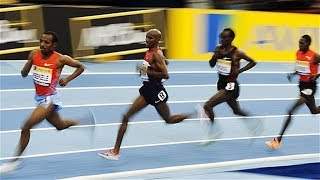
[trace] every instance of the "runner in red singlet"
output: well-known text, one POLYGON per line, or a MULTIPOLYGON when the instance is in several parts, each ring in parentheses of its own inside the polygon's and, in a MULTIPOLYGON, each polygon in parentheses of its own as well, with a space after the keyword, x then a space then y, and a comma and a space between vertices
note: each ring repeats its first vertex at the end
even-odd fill
POLYGON ((35 50, 30 53, 27 62, 21 72, 22 77, 26 77, 33 66, 33 78, 36 92, 35 97, 37 107, 34 110, 30 116, 26 120, 22 128, 21 135, 15 158, 13 161, 6 163, 1 166, 1 173, 8 173, 13 171, 20 165, 18 159, 24 151, 28 144, 30 139, 30 129, 41 122, 45 119, 54 126, 58 130, 62 130, 76 124, 74 120, 62 120, 58 113, 61 108, 62 104, 60 97, 57 93, 56 87, 59 82, 59 85, 64 87, 72 80, 78 76, 84 71, 84 67, 82 64, 68 56, 59 53, 54 51, 58 41, 57 35, 53 32, 49 31, 43 33, 40 40, 40 50, 35 50), (77 68, 72 74, 65 78, 60 78, 61 71, 65 65, 77 68))
POLYGON ((295 72, 288 75, 289 82, 293 75, 300 75, 299 85, 300 93, 300 97, 290 109, 288 113, 288 116, 279 134, 279 136, 270 141, 267 141, 266 144, 269 148, 275 149, 279 149, 281 146, 281 141, 284 134, 291 121, 292 117, 291 117, 295 110, 303 104, 306 104, 312 114, 320 114, 320 106, 316 106, 314 95, 317 89, 317 79, 319 78, 320 74, 318 71, 320 60, 320 55, 313 51, 309 49, 311 42, 311 37, 308 35, 303 35, 299 41, 299 49, 296 54, 296 67, 295 72))

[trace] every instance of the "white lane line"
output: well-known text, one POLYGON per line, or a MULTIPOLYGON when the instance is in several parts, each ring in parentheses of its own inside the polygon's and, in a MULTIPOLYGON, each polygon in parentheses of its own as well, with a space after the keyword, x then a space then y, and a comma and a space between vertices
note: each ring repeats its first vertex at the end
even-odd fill
MULTIPOLYGON (((219 120, 223 120, 242 119, 259 119, 278 118, 283 118, 289 116, 287 115, 267 115, 265 116, 253 116, 243 117, 239 116, 223 117, 216 117, 215 119, 219 120)), ((72 128, 86 128, 94 126, 96 127, 113 126, 118 126, 122 123, 103 123, 105 124, 87 125, 81 125, 69 127, 72 128)), ((151 121, 142 121, 130 122, 128 123, 132 125, 137 124, 147 124, 158 123, 162 123, 165 121, 161 120, 153 120, 151 121)), ((295 117, 311 117, 320 116, 320 114, 312 115, 314 114, 298 114, 294 115, 291 116, 295 117)), ((49 128, 39 128, 31 129, 31 131, 42 131, 55 130, 54 126, 49 128)), ((0 134, 19 133, 22 131, 20 130, 8 130, 4 131, 0 131, 0 134)), ((191 119, 186 119, 186 121, 196 121, 201 120, 198 118, 189 118, 191 119)))
MULTIPOLYGON (((130 105, 133 103, 131 102, 125 102, 123 103, 104 103, 86 104, 67 105, 62 106, 65 108, 82 107, 89 107, 108 106, 117 106, 130 105)), ((254 98, 250 99, 239 99, 236 101, 242 102, 261 101, 289 101, 296 100, 299 98, 254 98)), ((15 107, 5 108, 1 108, 0 111, 4 111, 23 110, 28 110, 33 109, 36 107, 34 106, 29 106, 27 107, 15 107)), ((198 100, 180 101, 168 101, 169 104, 175 104, 194 103, 202 103, 206 101, 207 101, 207 99, 205 100, 198 100)), ((320 98, 315 98, 316 100, 320 99, 320 98)))
MULTIPOLYGON (((262 136, 248 137, 226 138, 216 139, 211 139, 187 141, 181 141, 171 142, 161 143, 147 144, 137 145, 123 146, 120 148, 125 149, 137 148, 150 147, 162 146, 173 145, 182 144, 199 143, 211 141, 213 140, 218 141, 223 141, 242 140, 254 139, 271 138, 272 138, 278 135, 276 135, 270 135, 266 136, 262 136)), ((100 151, 113 148, 114 147, 100 147, 102 148, 87 149, 71 151, 67 151, 51 153, 47 153, 30 155, 25 155, 18 157, 21 158, 31 158, 48 156, 61 155, 69 154, 82 153, 87 152, 100 151)), ((295 134, 283 135, 286 137, 291 137, 310 136, 319 136, 320 134, 320 133, 309 133, 307 134, 295 134)), ((0 158, 0 161, 4 160, 8 160, 18 158, 14 156, 15 157, 6 157, 0 158)))
POLYGON ((127 178, 131 176, 139 176, 151 174, 166 173, 174 172, 179 171, 188 171, 202 169, 216 168, 236 166, 252 164, 256 164, 268 162, 285 161, 306 159, 319 158, 320 153, 315 153, 313 154, 302 154, 283 156, 272 157, 258 158, 239 160, 227 161, 211 163, 206 163, 187 165, 174 166, 158 168, 147 169, 127 171, 112 173, 93 175, 83 176, 79 176, 67 178, 63 179, 66 180, 74 180, 95 179, 106 179, 123 178, 127 178))
MULTIPOLYGON (((86 71, 81 74, 83 75, 138 75, 138 73, 134 72, 86 72, 86 71)), ((198 70, 200 71, 169 71, 169 74, 215 74, 218 72, 214 70, 210 71, 202 70, 198 70)), ((245 71, 244 74, 285 74, 290 73, 289 71, 285 72, 286 71, 245 71)), ((21 76, 21 74, 17 73, 7 73, 5 74, 0 74, 0 78, 2 75, 3 77, 8 76, 21 76)), ((71 73, 69 72, 67 73, 63 73, 60 75, 70 75, 71 73)), ((27 75, 32 76, 32 72, 27 75)))
MULTIPOLYGON (((60 91, 69 90, 91 90, 118 89, 137 89, 141 87, 141 85, 139 86, 107 86, 87 87, 72 87, 56 88, 60 91)), ((299 84, 240 84, 241 87, 294 87, 298 85, 299 84)), ((202 84, 196 85, 193 84, 189 85, 163 85, 167 88, 184 88, 203 87, 215 87, 218 85, 214 84, 202 84)), ((29 88, 27 89, 1 89, 0 92, 16 92, 35 91, 35 89, 33 88, 29 88)))

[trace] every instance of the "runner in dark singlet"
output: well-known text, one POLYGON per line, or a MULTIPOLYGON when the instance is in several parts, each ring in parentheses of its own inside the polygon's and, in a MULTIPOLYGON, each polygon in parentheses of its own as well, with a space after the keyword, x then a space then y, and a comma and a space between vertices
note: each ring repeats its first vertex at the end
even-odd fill
POLYGON ((162 51, 158 46, 159 42, 161 38, 161 32, 156 29, 152 29, 147 32, 146 37, 146 44, 149 49, 146 53, 142 66, 139 66, 137 70, 140 72, 140 76, 143 81, 143 85, 139 90, 140 94, 133 103, 125 115, 123 116, 122 123, 119 129, 116 141, 114 148, 106 152, 99 153, 99 155, 105 158, 112 160, 119 160, 119 153, 121 144, 128 125, 129 119, 138 112, 150 104, 150 105, 154 106, 157 111, 167 124, 171 124, 178 123, 189 117, 189 115, 183 114, 174 115, 170 115, 170 110, 167 103, 168 95, 162 83, 163 79, 169 79, 169 75, 167 70, 166 61, 162 51))
POLYGON ((205 103, 203 107, 199 106, 197 108, 201 119, 208 118, 210 119, 211 125, 214 123, 214 116, 213 107, 221 103, 226 102, 232 109, 235 114, 242 116, 247 116, 247 113, 242 110, 238 104, 237 99, 239 96, 239 85, 237 81, 238 75, 243 72, 250 69, 256 65, 256 62, 251 58, 241 51, 236 47, 232 45, 232 42, 235 37, 235 34, 233 30, 229 28, 225 28, 219 35, 220 39, 220 44, 216 48, 212 57, 209 63, 212 68, 216 67, 219 75, 219 79, 217 85, 218 92, 213 96, 205 103), (242 59, 250 62, 244 66, 245 67, 240 68, 240 60, 242 59))

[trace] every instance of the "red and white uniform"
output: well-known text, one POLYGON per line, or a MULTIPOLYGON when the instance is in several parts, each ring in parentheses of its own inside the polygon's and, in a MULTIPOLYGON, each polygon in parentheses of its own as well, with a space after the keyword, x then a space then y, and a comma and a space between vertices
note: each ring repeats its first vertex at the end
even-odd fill
POLYGON ((57 72, 57 68, 56 65, 59 57, 58 53, 54 51, 52 55, 47 59, 42 59, 41 52, 40 50, 36 52, 34 57, 33 58, 33 63, 34 67, 33 72, 33 78, 36 91, 36 94, 42 96, 47 95, 51 95, 56 93, 56 87, 60 77, 60 72, 57 72))
POLYGON ((309 78, 310 78, 311 75, 316 75, 318 72, 319 63, 318 62, 314 64, 314 59, 316 54, 317 53, 311 50, 309 50, 305 53, 302 51, 297 51, 296 55, 297 59, 296 64, 296 69, 297 73, 300 75, 300 81, 305 82, 310 82, 309 78))

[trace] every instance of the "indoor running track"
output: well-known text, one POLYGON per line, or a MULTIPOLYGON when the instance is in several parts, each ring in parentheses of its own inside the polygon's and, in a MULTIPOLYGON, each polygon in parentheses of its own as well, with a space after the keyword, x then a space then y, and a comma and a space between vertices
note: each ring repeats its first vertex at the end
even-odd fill
MULTIPOLYGON (((229 107, 224 104, 219 105, 214 108, 217 121, 224 133, 215 142, 205 146, 200 144, 208 141, 202 128, 196 116, 181 123, 169 125, 162 120, 151 105, 133 117, 129 126, 122 145, 120 161, 111 161, 97 156, 99 152, 113 147, 121 118, 133 100, 137 97, 141 81, 135 72, 136 64, 142 61, 119 61, 102 64, 85 63, 87 68, 84 73, 65 87, 58 90, 65 106, 60 115, 67 118, 86 118, 89 109, 93 111, 96 117, 96 123, 94 136, 91 132, 92 126, 81 126, 58 132, 46 122, 41 123, 32 131, 30 144, 24 154, 21 168, 16 173, 1 175, 1 179, 59 179, 70 178, 113 179, 117 178, 124 179, 199 179, 206 178, 213 179, 234 178, 275 179, 284 177, 241 172, 237 170, 264 167, 291 165, 319 162, 319 115, 312 115, 304 105, 296 113, 283 141, 284 143, 280 150, 271 150, 266 147, 264 142, 273 138, 279 131, 286 116, 287 110, 298 97, 297 78, 291 84, 286 78, 286 74, 294 68, 292 63, 258 63, 256 67, 238 76, 241 87, 239 102, 242 107, 252 115, 248 118, 244 119, 233 114, 229 107), (260 133, 250 135, 253 126, 261 121, 264 123, 260 126, 260 133)), ((1 103, 1 160, 1 164, 12 159, 20 136, 20 126, 34 108, 34 89, 31 75, 24 79, 18 74, 26 61, 0 61, 1 103)), ((206 61, 171 61, 169 67, 170 79, 164 83, 169 95, 169 105, 173 114, 183 112, 195 112, 196 104, 202 104, 216 92, 217 75, 215 69, 211 69, 206 61)), ((74 71, 71 67, 63 71, 64 76, 74 71)), ((319 90, 316 96, 316 102, 319 106, 319 90)))

